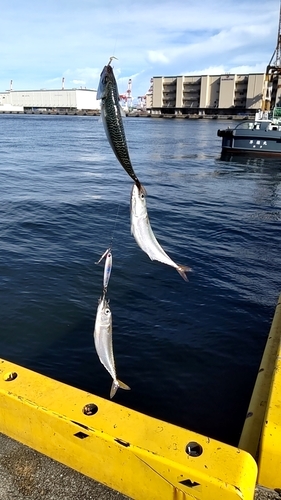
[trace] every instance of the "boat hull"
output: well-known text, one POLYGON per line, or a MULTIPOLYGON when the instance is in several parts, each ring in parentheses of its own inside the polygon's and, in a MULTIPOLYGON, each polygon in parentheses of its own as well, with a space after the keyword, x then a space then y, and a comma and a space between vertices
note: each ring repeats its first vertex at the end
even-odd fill
POLYGON ((281 158, 281 152, 268 151, 262 150, 264 151, 256 150, 252 150, 240 148, 236 148, 222 147, 221 155, 234 155, 241 156, 262 157, 275 157, 281 158))
POLYGON ((222 138, 222 152, 226 153, 256 156, 281 156, 281 126, 275 124, 269 121, 259 122, 253 122, 247 121, 239 124, 233 129, 218 130, 217 135, 222 138))

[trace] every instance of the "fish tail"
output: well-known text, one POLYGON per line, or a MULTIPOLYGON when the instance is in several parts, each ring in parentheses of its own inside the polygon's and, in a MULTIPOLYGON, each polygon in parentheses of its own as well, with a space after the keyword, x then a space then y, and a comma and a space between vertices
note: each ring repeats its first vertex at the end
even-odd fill
POLYGON ((125 390, 130 390, 131 388, 129 386, 117 379, 115 380, 113 380, 110 392, 110 398, 111 400, 116 393, 118 388, 121 388, 125 390))
POLYGON ((142 185, 138 179, 137 180, 136 178, 135 183, 138 188, 139 192, 145 195, 146 195, 146 190, 143 185, 142 185))
POLYGON ((182 277, 185 281, 188 281, 188 279, 185 273, 187 272, 191 272, 192 270, 191 268, 187 266, 179 265, 177 268, 177 270, 182 277))

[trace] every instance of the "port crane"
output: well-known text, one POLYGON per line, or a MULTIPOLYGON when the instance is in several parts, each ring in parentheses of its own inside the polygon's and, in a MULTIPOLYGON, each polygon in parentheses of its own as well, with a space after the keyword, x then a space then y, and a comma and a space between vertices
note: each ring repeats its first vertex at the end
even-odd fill
POLYGON ((266 69, 265 82, 264 92, 262 104, 262 111, 270 111, 271 105, 273 88, 273 84, 276 82, 277 91, 281 86, 278 81, 281 74, 281 1, 280 3, 279 20, 277 42, 276 47, 273 54, 271 59, 266 69))
POLYGON ((125 94, 119 94, 119 99, 120 97, 122 107, 127 110, 128 110, 132 108, 132 99, 133 101, 132 94, 132 81, 131 77, 128 81, 128 86, 125 94))

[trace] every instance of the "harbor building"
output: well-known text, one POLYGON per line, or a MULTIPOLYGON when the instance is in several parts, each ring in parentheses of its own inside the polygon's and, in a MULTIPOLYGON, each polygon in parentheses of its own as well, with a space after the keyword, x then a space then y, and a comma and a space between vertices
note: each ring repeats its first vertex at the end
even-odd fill
MULTIPOLYGON (((261 108, 264 94, 266 87, 266 75, 262 73, 254 74, 232 74, 216 75, 153 77, 152 82, 151 90, 146 97, 146 106, 152 116, 158 116, 163 114, 176 116, 197 114, 202 115, 222 115, 253 114, 261 108)), ((281 100, 281 77, 277 76, 273 81, 271 102, 275 105, 281 100)))
POLYGON ((11 89, 0 93, 0 112, 16 112, 20 111, 24 112, 33 111, 78 111, 96 111, 100 110, 100 101, 97 100, 97 91, 95 90, 83 88, 75 89, 66 89, 62 88, 58 90, 27 90, 19 91, 11 89))

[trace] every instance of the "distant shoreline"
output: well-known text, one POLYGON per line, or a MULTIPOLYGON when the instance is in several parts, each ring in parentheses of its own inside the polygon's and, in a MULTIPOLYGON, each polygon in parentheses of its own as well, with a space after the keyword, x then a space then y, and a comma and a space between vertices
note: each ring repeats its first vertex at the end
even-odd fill
MULTIPOLYGON (((136 110, 132 112, 126 113, 126 117, 146 118, 161 119, 199 119, 210 120, 214 119, 227 120, 237 120, 241 121, 247 119, 254 119, 254 115, 231 115, 231 113, 228 115, 197 115, 199 114, 181 115, 159 114, 151 115, 150 113, 136 110)), ((8 110, 10 111, 0 111, 0 115, 24 115, 22 114, 31 115, 43 115, 84 116, 100 116, 99 110, 75 110, 71 109, 53 110, 41 110, 36 110, 14 111, 8 110)))

